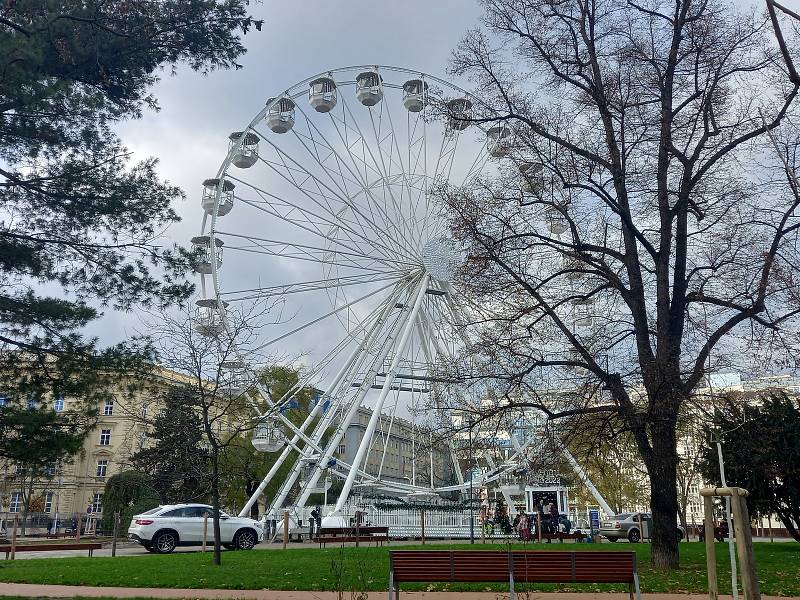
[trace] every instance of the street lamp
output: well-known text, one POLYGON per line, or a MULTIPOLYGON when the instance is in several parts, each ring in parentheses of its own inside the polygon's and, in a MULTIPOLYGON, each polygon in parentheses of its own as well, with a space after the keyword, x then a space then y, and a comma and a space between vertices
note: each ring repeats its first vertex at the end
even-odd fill
POLYGON ((474 473, 473 464, 472 437, 472 431, 473 423, 472 416, 468 414, 469 424, 468 440, 469 448, 469 459, 468 463, 469 473, 469 498, 470 520, 470 543, 475 544, 474 519, 474 512, 473 471, 474 473))

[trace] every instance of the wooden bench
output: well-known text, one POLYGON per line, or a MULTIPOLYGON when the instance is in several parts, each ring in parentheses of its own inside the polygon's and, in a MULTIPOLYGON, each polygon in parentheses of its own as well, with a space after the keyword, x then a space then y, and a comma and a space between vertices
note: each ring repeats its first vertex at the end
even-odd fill
POLYGON ((515 598, 514 583, 628 583, 631 600, 641 598, 635 552, 575 551, 485 551, 481 550, 431 551, 404 551, 390 551, 389 600, 399 600, 399 583, 408 582, 508 582, 511 600, 515 598))
MULTIPOLYGON (((15 552, 39 552, 69 550, 87 550, 90 557, 93 555, 93 551, 102 548, 102 543, 38 543, 34 544, 16 544, 15 548, 15 552)), ((11 553, 11 545, 0 545, 0 552, 4 552, 7 561, 11 553)))
POLYGON ((355 542, 357 546, 361 542, 375 542, 376 546, 384 542, 388 542, 388 527, 384 526, 360 526, 356 527, 321 527, 316 533, 315 541, 322 547, 329 543, 334 543, 355 542))

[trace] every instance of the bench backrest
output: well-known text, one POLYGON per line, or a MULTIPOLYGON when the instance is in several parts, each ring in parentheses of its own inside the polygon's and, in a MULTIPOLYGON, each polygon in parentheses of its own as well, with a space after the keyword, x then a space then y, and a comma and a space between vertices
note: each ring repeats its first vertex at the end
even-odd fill
POLYGON ((359 526, 357 529, 354 525, 353 527, 323 527, 319 528, 319 535, 352 535, 357 532, 360 534, 388 534, 388 527, 384 526, 359 526))
MULTIPOLYGON (((43 543, 38 543, 34 544, 16 544, 15 551, 18 552, 68 550, 93 550, 102 548, 102 543, 76 543, 72 544, 66 543, 55 543, 51 544, 43 543)), ((0 545, 0 552, 10 552, 12 546, 8 545, 0 545)))
POLYGON ((526 582, 571 583, 575 582, 596 583, 629 583, 633 581, 636 565, 634 552, 574 551, 440 551, 390 551, 390 560, 395 582, 497 582, 508 581, 511 569, 516 582, 526 582))

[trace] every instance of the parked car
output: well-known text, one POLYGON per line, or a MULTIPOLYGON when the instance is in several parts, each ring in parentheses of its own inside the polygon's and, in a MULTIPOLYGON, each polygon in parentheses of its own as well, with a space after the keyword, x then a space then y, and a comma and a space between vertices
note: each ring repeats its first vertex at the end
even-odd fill
MULTIPOLYGON (((729 536, 729 530, 728 526, 727 521, 723 521, 714 525, 714 537, 716 541, 721 542, 729 536)), ((696 527, 698 536, 700 541, 705 541, 705 529, 703 525, 699 525, 696 527)))
MULTIPOLYGON (((607 539, 611 542, 616 542, 622 538, 634 543, 639 542, 642 538, 642 532, 640 528, 640 514, 641 516, 641 522, 644 527, 647 534, 646 538, 649 538, 653 528, 652 517, 649 513, 623 513, 609 518, 601 522, 599 534, 607 539)), ((679 539, 683 540, 686 534, 682 526, 676 523, 679 539)))
MULTIPOLYGON (((210 544, 214 538, 212 522, 213 512, 212 507, 204 504, 177 504, 157 507, 133 517, 128 530, 128 538, 142 545, 149 552, 170 553, 178 546, 192 546, 201 545, 203 541, 204 518, 208 515, 208 522, 206 536, 210 544)), ((220 511, 220 529, 222 545, 228 549, 251 550, 263 537, 263 525, 258 521, 248 518, 233 517, 220 511)))

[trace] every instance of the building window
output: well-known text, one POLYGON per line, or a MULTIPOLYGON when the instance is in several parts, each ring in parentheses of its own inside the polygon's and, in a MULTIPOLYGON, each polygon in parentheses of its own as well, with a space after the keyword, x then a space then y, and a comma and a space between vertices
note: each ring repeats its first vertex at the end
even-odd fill
POLYGON ((91 513, 102 513, 102 502, 103 494, 97 492, 93 494, 91 506, 91 513))
POLYGON ((141 450, 140 451, 144 448, 146 440, 147 435, 145 431, 138 433, 138 450, 141 450))
POLYGON ((100 434, 99 445, 104 446, 109 446, 111 438, 111 429, 102 429, 100 434))
POLYGON ((38 398, 36 394, 31 393, 28 397, 26 407, 29 410, 34 410, 38 408, 38 398))
POLYGON ((9 507, 9 512, 14 513, 19 513, 22 507, 22 493, 18 491, 11 493, 9 507))
POLYGON ((24 474, 26 470, 24 465, 22 464, 16 464, 15 469, 15 473, 17 476, 24 475, 24 474))
POLYGON ((113 411, 114 403, 113 399, 106 399, 104 405, 104 407, 103 412, 104 416, 109 416, 113 415, 113 411))
POLYGON ((56 462, 54 461, 50 461, 45 465, 44 470, 44 474, 49 477, 51 477, 55 475, 56 469, 56 462))
POLYGON ((98 477, 106 477, 107 472, 108 460, 104 459, 97 460, 96 475, 98 477))
POLYGON ((52 512, 53 502, 53 491, 48 491, 44 493, 44 513, 48 513, 52 512))
POLYGON ((53 406, 54 411, 57 412, 62 412, 64 409, 65 404, 64 397, 62 396, 57 396, 54 401, 53 406))
POLYGON ((1 407, 5 406, 8 400, 8 397, 4 395, 0 395, 0 407, 1 407))
POLYGON ((148 407, 147 405, 143 405, 141 409, 141 418, 142 420, 146 420, 148 416, 148 407))

